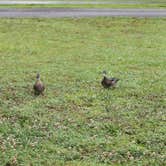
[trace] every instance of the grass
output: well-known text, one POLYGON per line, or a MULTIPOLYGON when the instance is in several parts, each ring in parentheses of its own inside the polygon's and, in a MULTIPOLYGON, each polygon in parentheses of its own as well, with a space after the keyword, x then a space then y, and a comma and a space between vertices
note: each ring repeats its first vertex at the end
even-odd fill
POLYGON ((156 4, 94 4, 96 5, 92 4, 64 4, 48 5, 33 5, 35 4, 29 5, 0 5, 0 8, 166 8, 166 4, 158 3, 154 3, 156 4))
MULTIPOLYGON (((13 5, 0 5, 0 8, 53 8, 51 7, 56 8, 166 8, 166 5, 165 0, 138 0, 140 1, 134 0, 115 0, 106 0, 105 2, 110 2, 110 4, 58 4, 44 5, 38 4, 40 5, 33 4, 29 5, 17 4, 13 5)), ((86 0, 87 2, 91 2, 93 0, 86 0)), ((103 2, 103 1, 104 0, 99 0, 101 2, 103 2)), ((73 0, 77 2, 79 0, 73 0)), ((64 0, 60 0, 63 1, 65 1, 64 0)), ((94 0, 97 1, 99 1, 98 0, 94 0)), ((46 0, 42 0, 44 1, 46 0)), ((55 0, 51 0, 53 1, 55 0)), ((67 1, 69 0, 66 0, 67 1)))
POLYGON ((165 31, 166 23, 166 19, 108 18, 87 18, 83 19, 0 19, 0 26, 0 123, 0 165, 4 166, 5 164, 30 166, 45 165, 91 166, 116 165, 164 165, 166 161, 166 129, 165 125, 166 95, 166 72, 165 68, 166 64, 166 36, 165 31), (101 87, 100 83, 102 70, 106 70, 113 76, 119 77, 121 80, 115 90, 106 90, 101 87), (41 73, 41 78, 44 82, 46 86, 45 96, 35 97, 32 89, 37 71, 41 73))

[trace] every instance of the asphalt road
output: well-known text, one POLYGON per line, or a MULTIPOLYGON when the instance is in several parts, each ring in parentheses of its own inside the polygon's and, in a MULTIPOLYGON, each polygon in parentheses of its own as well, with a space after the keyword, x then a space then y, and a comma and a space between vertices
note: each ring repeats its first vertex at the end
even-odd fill
POLYGON ((166 9, 84 9, 58 8, 41 8, 21 9, 11 9, 13 8, 7 9, 2 9, 4 8, 0 9, 0 16, 1 18, 5 17, 12 18, 53 18, 72 17, 91 17, 102 16, 121 17, 166 17, 166 9))
POLYGON ((37 0, 38 1, 32 0, 20 0, 22 1, 18 0, 0 0, 0 4, 4 5, 4 4, 8 5, 19 4, 148 4, 163 3, 161 2, 157 2, 158 1, 156 0, 156 2, 146 2, 135 1, 129 0, 125 1, 121 0, 122 1, 116 1, 116 0, 109 2, 111 1, 102 1, 104 0, 100 1, 77 1, 79 0, 75 1, 64 1, 66 0, 60 1, 61 0, 57 1, 46 1, 48 0, 43 1, 37 0))

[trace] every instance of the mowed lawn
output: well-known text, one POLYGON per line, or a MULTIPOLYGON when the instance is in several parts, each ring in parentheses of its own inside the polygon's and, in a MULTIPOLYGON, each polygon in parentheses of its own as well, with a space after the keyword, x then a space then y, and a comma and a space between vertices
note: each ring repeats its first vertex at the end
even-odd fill
POLYGON ((1 19, 0 22, 0 165, 37 166, 51 166, 56 165, 81 166, 112 165, 164 165, 166 162, 166 125, 165 127, 166 116, 166 18, 160 19, 155 18, 151 19, 123 18, 99 18, 69 19, 1 19), (103 89, 100 83, 102 77, 101 72, 106 69, 111 76, 120 78, 117 88, 112 90, 103 89), (44 96, 35 97, 32 89, 37 72, 40 72, 42 81, 45 83, 46 89, 44 96))
MULTIPOLYGON (((58 3, 62 2, 62 4, 25 4, 10 4, 12 5, 4 4, 0 4, 0 9, 3 8, 159 8, 163 9, 166 8, 166 1, 164 0, 72 0, 72 3, 70 4, 63 4, 65 2, 71 2, 71 0, 59 0, 58 3), (79 4, 79 2, 83 2, 85 4, 79 4), (100 4, 92 4, 92 2, 98 3, 100 4), (76 4, 73 3, 75 2, 76 4), (101 4, 104 3, 106 4, 101 4)), ((58 1, 56 0, 35 0, 38 1, 42 2, 49 1, 58 1)), ((17 1, 22 1, 20 0, 14 0, 17 1)), ((32 1, 34 0, 29 0, 32 1)))

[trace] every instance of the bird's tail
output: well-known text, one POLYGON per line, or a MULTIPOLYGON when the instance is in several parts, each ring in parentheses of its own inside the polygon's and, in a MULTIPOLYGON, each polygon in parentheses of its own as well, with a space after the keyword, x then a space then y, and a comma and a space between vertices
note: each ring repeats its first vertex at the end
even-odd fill
POLYGON ((114 81, 118 82, 120 79, 118 78, 114 81))

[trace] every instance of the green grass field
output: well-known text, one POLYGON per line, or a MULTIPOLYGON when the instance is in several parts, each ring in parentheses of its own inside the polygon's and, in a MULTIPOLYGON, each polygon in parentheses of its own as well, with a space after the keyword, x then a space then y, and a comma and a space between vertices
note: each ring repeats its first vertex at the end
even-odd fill
MULTIPOLYGON (((166 8, 166 1, 164 0, 128 0, 84 0, 83 2, 87 2, 87 4, 60 4, 42 5, 41 4, 39 5, 34 4, 28 5, 21 5, 23 4, 17 5, 19 4, 15 5, 0 5, 0 8, 42 8, 63 8, 166 8), (95 1, 102 2, 110 2, 110 4, 88 4, 88 2, 97 2, 95 1)), ((81 2, 81 0, 74 0, 71 2, 76 2, 80 1, 81 2)), ((71 1, 69 0, 58 0, 63 2, 64 1, 71 1)), ((45 0, 38 0, 41 1, 47 1, 45 0)), ((57 1, 55 0, 50 0, 53 1, 57 1)), ((20 1, 22 0, 17 0, 20 1)))
POLYGON ((116 18, 87 18, 83 19, 0 19, 0 66, 0 165, 25 166, 51 166, 55 165, 82 166, 121 165, 144 165, 159 166, 165 165, 166 161, 166 128, 165 123, 166 111, 166 72, 165 68, 166 64, 166 35, 165 31, 166 23, 166 19, 156 19, 116 18), (115 76, 121 79, 116 89, 112 90, 104 90, 100 84, 102 77, 101 72, 106 69, 111 76, 115 76), (44 82, 46 87, 46 91, 44 96, 35 97, 32 89, 37 71, 41 73, 41 78, 44 82))
POLYGON ((52 5, 0 5, 0 8, 114 8, 112 9, 121 8, 162 8, 160 9, 166 8, 166 4, 162 4, 158 3, 159 4, 105 4, 95 5, 87 4, 83 5, 71 4, 64 4, 60 5, 62 4, 52 5))
POLYGON ((55 4, 51 5, 38 5, 34 4, 28 5, 0 5, 0 8, 114 8, 112 9, 117 8, 162 8, 160 9, 166 8, 166 2, 165 4, 161 3, 153 3, 155 4, 151 3, 153 4, 59 4, 53 5, 55 4))

